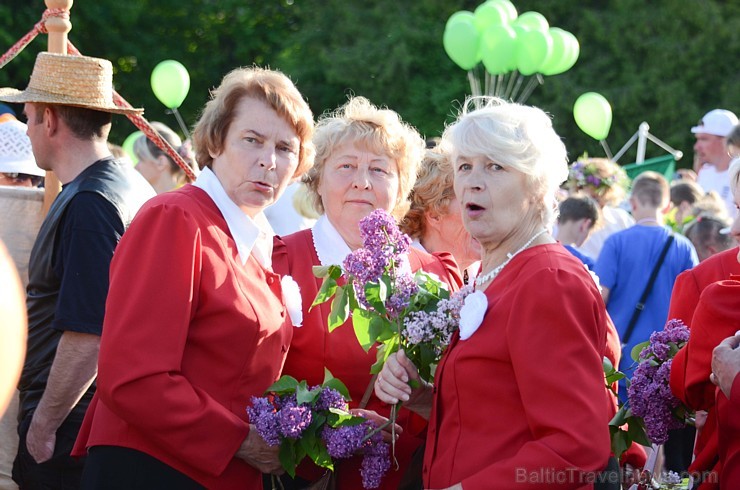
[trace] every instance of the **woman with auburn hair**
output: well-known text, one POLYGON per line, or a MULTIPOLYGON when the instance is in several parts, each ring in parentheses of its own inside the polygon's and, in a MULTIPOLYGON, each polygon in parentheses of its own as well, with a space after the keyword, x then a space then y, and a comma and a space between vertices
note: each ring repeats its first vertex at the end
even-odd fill
MULTIPOLYGON (((372 395, 372 377, 369 369, 376 359, 376 348, 365 352, 356 338, 350 320, 329 334, 327 321, 331 306, 329 302, 310 308, 323 281, 313 275, 312 266, 341 264, 349 253, 363 245, 358 222, 376 209, 382 209, 400 220, 409 208, 408 195, 414 185, 425 144, 416 130, 404 123, 396 112, 376 107, 363 97, 353 97, 343 106, 318 120, 314 141, 316 148, 315 164, 306 177, 307 189, 321 215, 314 227, 283 237, 273 254, 276 272, 293 276, 299 284, 303 301, 303 327, 295 331, 283 373, 308 381, 309 386, 322 383, 326 369, 346 384, 352 399, 349 406, 365 416, 379 422, 389 415, 390 408, 372 395)), ((403 430, 395 446, 400 470, 387 473, 380 488, 397 488, 409 465, 412 453, 422 442, 419 432, 412 429, 409 411, 401 410, 397 422, 403 430)), ((457 289, 461 282, 454 259, 448 253, 430 254, 412 248, 409 259, 412 270, 422 269, 435 274, 452 289, 457 289)), ((340 461, 336 468, 337 488, 361 488, 360 457, 340 461)), ((298 468, 298 478, 294 481, 282 480, 287 488, 303 488, 307 483, 331 476, 312 464, 304 464, 298 468)))
POLYGON ((480 246, 470 235, 464 227, 462 219, 462 209, 454 193, 453 180, 453 171, 448 152, 440 148, 426 151, 415 185, 410 196, 411 206, 401 224, 401 229, 415 241, 411 244, 427 252, 450 252, 456 260, 466 284, 476 276, 479 267, 480 253, 480 246))
POLYGON ((296 87, 283 73, 257 68, 239 68, 228 74, 214 92, 195 128, 194 141, 202 171, 194 184, 156 196, 143 207, 120 242, 111 265, 110 284, 100 349, 97 391, 88 410, 76 444, 76 454, 88 453, 82 489, 131 489, 260 488, 263 472, 282 472, 277 447, 269 447, 249 422, 246 407, 278 379, 294 330, 285 306, 292 300, 282 278, 271 269, 272 234, 262 211, 279 197, 291 180, 309 170, 313 156, 313 120, 311 111, 296 87))

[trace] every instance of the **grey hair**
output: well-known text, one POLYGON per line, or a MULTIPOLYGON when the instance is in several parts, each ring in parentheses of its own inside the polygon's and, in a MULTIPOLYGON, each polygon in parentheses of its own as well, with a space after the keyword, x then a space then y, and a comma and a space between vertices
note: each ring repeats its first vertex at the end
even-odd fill
POLYGON ((729 169, 729 180, 731 188, 732 193, 736 200, 740 200, 740 195, 738 195, 739 190, 740 186, 740 158, 735 158, 731 163, 729 169))
POLYGON ((499 164, 513 168, 527 175, 532 190, 541 200, 541 217, 544 225, 553 223, 557 206, 556 195, 560 185, 568 178, 567 154, 565 145, 553 129, 551 118, 542 109, 510 102, 494 97, 470 97, 466 101, 457 120, 445 130, 442 138, 445 145, 449 145, 453 163, 462 157, 484 156, 499 164))

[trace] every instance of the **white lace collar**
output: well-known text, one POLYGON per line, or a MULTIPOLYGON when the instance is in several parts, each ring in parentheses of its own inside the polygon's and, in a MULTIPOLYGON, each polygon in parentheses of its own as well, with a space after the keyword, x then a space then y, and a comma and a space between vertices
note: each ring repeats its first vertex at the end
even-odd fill
POLYGON ((351 250, 339 233, 324 213, 317 221, 312 230, 312 234, 314 246, 321 265, 342 265, 344 260, 351 250))
POLYGON ((262 211, 252 219, 247 215, 230 199, 216 175, 207 166, 199 175, 193 185, 202 189, 212 199, 223 216, 236 245, 242 264, 246 264, 250 254, 254 253, 255 258, 266 268, 271 268, 272 242, 272 237, 274 233, 262 211))

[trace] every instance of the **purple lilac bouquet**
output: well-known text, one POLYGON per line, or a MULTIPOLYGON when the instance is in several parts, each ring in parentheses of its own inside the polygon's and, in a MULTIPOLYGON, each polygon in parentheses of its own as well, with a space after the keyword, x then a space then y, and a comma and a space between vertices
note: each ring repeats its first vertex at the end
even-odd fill
POLYGON ((663 330, 652 333, 648 342, 637 346, 636 349, 642 347, 637 359, 638 363, 628 389, 628 399, 633 414, 643 419, 649 439, 655 444, 664 444, 668 437, 668 430, 685 427, 688 412, 684 405, 672 394, 669 383, 671 366, 673 358, 680 348, 689 340, 689 329, 679 320, 669 320, 663 330))
POLYGON ((390 466, 389 445, 382 440, 382 435, 374 423, 349 412, 348 392, 343 383, 327 372, 323 385, 309 388, 304 380, 300 382, 289 376, 283 376, 269 388, 264 397, 252 397, 252 404, 247 410, 250 421, 267 444, 273 446, 280 445, 279 455, 282 466, 291 477, 295 477, 295 468, 307 455, 319 466, 334 471, 334 460, 348 458, 359 453, 363 454, 361 469, 363 487, 367 489, 377 488, 390 466))
MULTIPOLYGON (((667 322, 663 330, 652 333, 649 340, 634 346, 631 356, 638 364, 627 387, 628 403, 622 405, 610 424, 613 451, 618 458, 628 448, 633 441, 647 446, 664 444, 668 437, 668 430, 684 427, 688 423, 692 423, 692 412, 672 394, 670 387, 670 372, 674 355, 688 342, 689 330, 680 320, 675 319, 667 322)), ((607 385, 624 378, 624 374, 605 363, 607 385)))
POLYGON ((386 359, 400 348, 404 349, 409 357, 419 369, 422 380, 431 381, 434 369, 458 324, 460 308, 467 290, 460 291, 451 297, 446 285, 435 276, 421 271, 412 274, 408 258, 411 239, 399 230, 394 218, 382 210, 376 210, 359 222, 364 246, 352 252, 346 257, 341 268, 337 265, 314 267, 314 274, 325 279, 312 307, 332 298, 332 307, 328 322, 330 332, 340 326, 351 316, 354 329, 359 342, 366 351, 378 343, 377 362, 371 367, 371 374, 379 373, 386 359), (336 281, 344 274, 348 284, 340 287, 336 281))

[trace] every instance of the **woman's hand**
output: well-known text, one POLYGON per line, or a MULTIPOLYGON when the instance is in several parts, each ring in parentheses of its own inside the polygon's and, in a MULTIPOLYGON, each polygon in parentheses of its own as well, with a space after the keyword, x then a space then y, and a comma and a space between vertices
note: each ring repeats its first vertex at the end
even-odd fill
POLYGON ((388 418, 382 416, 374 411, 356 408, 357 409, 349 409, 351 414, 362 417, 374 423, 378 427, 382 427, 382 434, 384 442, 391 443, 394 433, 396 440, 403 431, 402 427, 397 424, 393 424, 394 428, 392 429, 388 418))
POLYGON ((431 409, 433 394, 433 388, 431 384, 427 383, 420 378, 417 369, 401 349, 400 350, 396 353, 390 355, 385 364, 375 383, 375 394, 382 401, 391 405, 403 402, 404 407, 410 409, 428 420, 431 409), (410 383, 414 384, 415 388, 411 387, 410 383))
POLYGON ((282 474, 284 471, 279 460, 279 446, 269 446, 258 433, 254 425, 250 424, 250 431, 237 452, 235 456, 243 460, 263 473, 274 474, 282 474))

